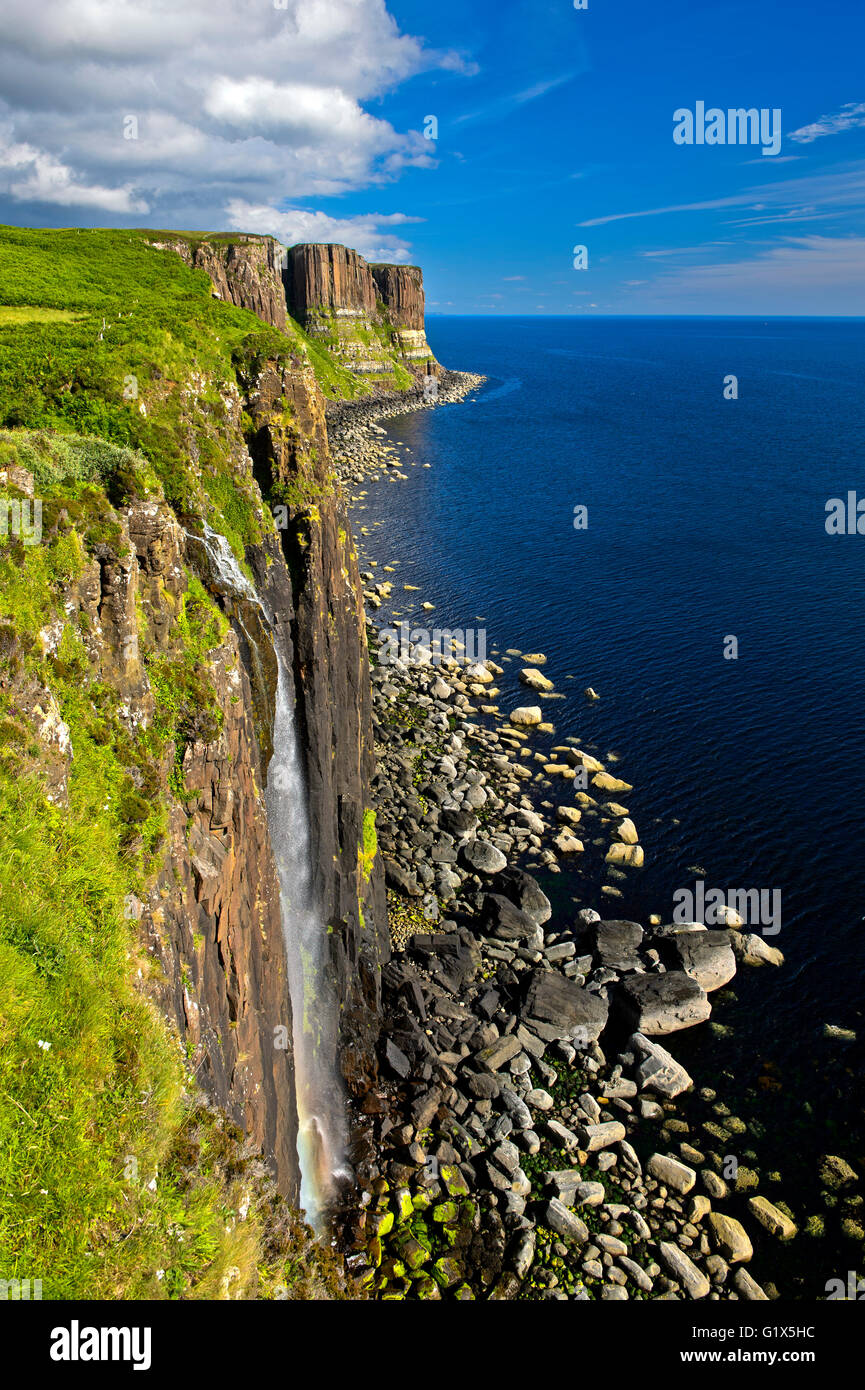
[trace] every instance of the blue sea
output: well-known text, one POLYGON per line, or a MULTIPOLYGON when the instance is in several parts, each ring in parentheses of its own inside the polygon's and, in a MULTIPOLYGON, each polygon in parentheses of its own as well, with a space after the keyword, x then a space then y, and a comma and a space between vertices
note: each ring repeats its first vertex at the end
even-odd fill
MULTIPOLYGON (((766 939, 786 955, 783 969, 739 970, 731 997, 715 1007, 725 1037, 704 1027, 677 1036, 674 1052, 690 1063, 698 1054, 740 1084, 827 1108, 817 1127, 848 1124, 827 1102, 848 1087, 847 1112, 861 1105, 861 1047, 823 1040, 824 1022, 865 1033, 865 731, 865 535, 827 535, 826 501, 865 489, 865 324, 862 320, 435 317, 427 325, 432 349, 445 366, 486 374, 489 383, 468 401, 390 421, 390 438, 411 447, 408 481, 371 483, 357 525, 385 521, 361 542, 368 557, 397 564, 397 593, 407 581, 435 604, 434 623, 443 627, 486 627, 488 649, 546 653, 544 672, 568 698, 544 705, 557 736, 576 735, 635 789, 622 797, 638 827, 647 862, 607 905, 606 915, 671 920, 675 889, 692 886, 781 890, 781 932, 766 939), (738 399, 724 399, 724 378, 737 377, 738 399), (576 506, 588 508, 588 529, 574 529, 576 506), (738 659, 724 659, 730 636, 737 638, 738 659), (602 697, 590 705, 582 693, 589 685, 602 697)), ((535 700, 517 681, 517 660, 500 682, 502 710, 535 700)), ((579 900, 605 906, 577 884, 579 900)))

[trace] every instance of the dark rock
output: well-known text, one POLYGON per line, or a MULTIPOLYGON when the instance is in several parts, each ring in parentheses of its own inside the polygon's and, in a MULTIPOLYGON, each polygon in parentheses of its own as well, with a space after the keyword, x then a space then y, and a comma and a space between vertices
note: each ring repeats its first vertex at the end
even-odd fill
POLYGON ((385 873, 387 886, 409 897, 418 897, 422 895, 422 890, 417 881, 416 877, 405 869, 395 860, 389 857, 385 857, 385 873))
POLYGON ((594 945, 594 952, 601 966, 617 971, 629 971, 637 969, 641 964, 638 952, 643 938, 643 929, 638 923, 622 920, 602 920, 593 924, 590 929, 591 938, 594 945))
POLYGON ((403 1079, 407 1078, 411 1071, 411 1064, 407 1056, 390 1038, 386 1038, 384 1048, 385 1060, 395 1075, 403 1079))
POLYGON ((608 1013, 607 1002, 555 971, 534 970, 531 974, 522 1016, 544 1036, 537 1025, 546 1025, 584 1045, 597 1040, 606 1025, 608 1013))
POLYGON ((497 1039, 476 1053, 475 1062, 491 1071, 496 1071, 520 1052, 521 1046, 515 1035, 507 1035, 497 1039))
POLYGON ((440 824, 442 829, 454 837, 458 844, 463 844, 475 835, 479 822, 478 818, 470 812, 459 810, 443 810, 440 815, 440 824))
POLYGON ((552 914, 552 905, 535 879, 523 870, 512 867, 502 871, 497 883, 500 892, 507 897, 536 924, 541 925, 549 920, 552 914))
POLYGON ((483 902, 481 925, 483 931, 504 941, 517 941, 533 937, 536 929, 536 924, 532 918, 518 908, 510 899, 498 894, 485 894, 483 902))
POLYGON ((658 975, 633 975, 621 983, 616 994, 616 1004, 632 1031, 642 1033, 648 1036, 668 1034, 704 1021, 710 1017, 711 1008, 705 992, 699 984, 683 971, 669 971, 658 975))

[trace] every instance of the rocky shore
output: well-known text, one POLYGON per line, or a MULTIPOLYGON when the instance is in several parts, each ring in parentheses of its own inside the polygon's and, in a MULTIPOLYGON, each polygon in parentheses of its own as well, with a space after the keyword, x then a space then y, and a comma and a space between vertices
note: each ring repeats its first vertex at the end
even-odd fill
POLYGON ((440 377, 423 377, 416 388, 397 398, 390 394, 367 396, 358 401, 332 401, 327 408, 327 427, 337 475, 343 484, 361 482, 365 477, 379 478, 384 470, 393 470, 398 474, 400 460, 399 451, 386 442, 384 429, 380 421, 445 404, 459 402, 485 382, 486 378, 478 374, 446 371, 440 377))
MULTIPOLYGON (((763 1300, 784 1295, 771 1280, 774 1251, 801 1236, 796 1216, 776 1191, 770 1201, 750 1158, 757 1137, 713 1089, 695 1083, 667 1045, 670 1035, 707 1020, 739 966, 781 965, 783 956, 733 918, 719 931, 700 924, 622 921, 610 911, 624 877, 642 867, 643 849, 626 801, 633 788, 573 737, 547 752, 532 747, 535 735, 555 732, 541 701, 558 698, 541 654, 506 653, 469 665, 454 659, 431 665, 425 651, 410 647, 373 668, 373 712, 378 770, 374 781, 377 845, 385 864, 393 958, 382 972, 385 1009, 380 1083, 354 1117, 353 1163, 361 1188, 342 1215, 341 1241, 359 1292, 383 1299, 763 1300), (521 661, 520 679, 533 702, 502 713, 497 682, 508 659, 521 661), (579 861, 581 895, 553 908, 555 874, 579 861)), ((348 483, 396 469, 395 451, 379 433, 378 419, 406 412, 404 404, 369 403, 341 414, 332 435, 339 471, 348 483)), ((858 1175, 841 1157, 827 1154, 819 1177, 824 1190, 856 1212, 858 1175)), ((372 662, 384 651, 373 617, 394 586, 364 570, 372 662)), ((463 376, 457 385, 463 396, 479 381, 463 376)))

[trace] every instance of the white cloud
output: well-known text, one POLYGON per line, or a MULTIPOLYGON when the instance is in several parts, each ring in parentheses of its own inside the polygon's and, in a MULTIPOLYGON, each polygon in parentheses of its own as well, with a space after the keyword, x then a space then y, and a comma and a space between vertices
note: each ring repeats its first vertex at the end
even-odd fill
POLYGON ((239 199, 231 199, 227 208, 229 229, 273 235, 288 246, 300 242, 337 243, 352 247, 367 259, 373 261, 407 262, 410 258, 410 243, 385 229, 421 220, 401 214, 380 215, 370 214, 337 219, 324 213, 292 208, 281 210, 266 204, 254 205, 239 199))
POLYGON ((146 201, 134 196, 129 185, 112 188, 77 181, 71 169, 45 152, 25 144, 5 143, 0 134, 0 180, 5 172, 8 191, 12 198, 19 202, 37 202, 65 206, 94 207, 121 214, 142 214, 150 211, 146 201))
POLYGON ((26 173, 0 166, 0 198, 37 203, 54 202, 138 216, 144 210, 183 225, 219 227, 230 197, 258 205, 347 192, 388 181, 407 167, 430 167, 434 162, 430 144, 419 134, 424 112, 419 106, 416 130, 400 130, 366 107, 409 78, 427 69, 469 70, 457 54, 428 50, 420 39, 401 33, 384 0, 287 0, 281 10, 270 0, 34 0, 4 0, 3 43, 0 53, 0 123, 10 125, 7 143, 33 151, 26 173), (138 139, 124 138, 124 118, 137 118, 138 139))
POLYGON ((835 114, 822 116, 816 121, 790 133, 789 138, 798 143, 809 144, 821 137, 842 133, 848 130, 865 126, 865 103, 847 103, 835 114))

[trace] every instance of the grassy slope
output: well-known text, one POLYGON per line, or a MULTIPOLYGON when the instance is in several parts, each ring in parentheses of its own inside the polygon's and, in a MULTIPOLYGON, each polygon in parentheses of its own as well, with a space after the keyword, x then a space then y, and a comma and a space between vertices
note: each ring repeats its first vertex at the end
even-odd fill
POLYGON ((308 1232, 257 1176, 230 1127, 195 1103, 176 1041, 132 986, 140 962, 135 934, 123 912, 126 895, 140 891, 159 856, 169 805, 160 769, 173 764, 173 791, 183 791, 170 745, 180 748, 201 719, 220 719, 209 701, 208 653, 221 638, 224 621, 200 586, 190 580, 171 655, 156 660, 142 614, 141 639, 157 707, 152 727, 130 735, 117 715, 118 692, 92 682, 79 621, 67 618, 62 602, 97 543, 120 536, 115 507, 132 497, 166 495, 176 508, 207 515, 240 552, 267 522, 232 448, 238 438, 222 397, 239 364, 297 346, 246 313, 212 299, 207 277, 129 233, 0 230, 0 303, 27 308, 27 318, 0 315, 0 465, 15 461, 34 472, 43 507, 43 544, 0 543, 0 1278, 42 1279, 44 1297, 175 1297, 335 1295, 340 1283, 325 1253, 310 1248, 308 1232), (21 708, 20 693, 34 679, 51 691, 75 749, 65 809, 46 800, 44 750, 21 708), (54 622, 62 626, 62 641, 45 659, 36 634, 54 622), (123 396, 130 375, 138 380, 138 397, 123 396))

